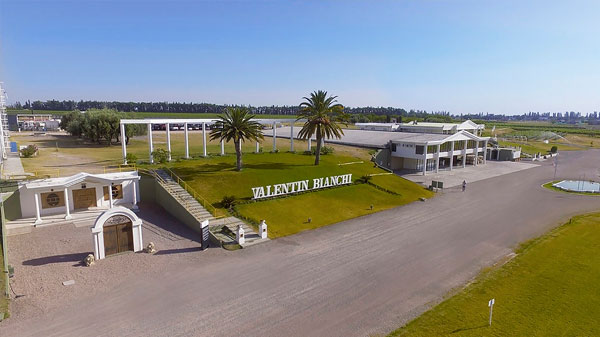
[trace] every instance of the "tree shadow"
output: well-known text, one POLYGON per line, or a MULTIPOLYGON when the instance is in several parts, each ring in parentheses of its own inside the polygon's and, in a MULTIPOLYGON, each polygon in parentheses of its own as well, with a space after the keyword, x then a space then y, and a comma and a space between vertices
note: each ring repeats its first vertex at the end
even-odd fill
POLYGON ((82 261, 87 255, 92 253, 87 252, 85 253, 80 253, 64 254, 31 259, 23 262, 22 264, 28 266, 40 266, 48 264, 70 262, 79 262, 73 266, 83 265, 82 261))

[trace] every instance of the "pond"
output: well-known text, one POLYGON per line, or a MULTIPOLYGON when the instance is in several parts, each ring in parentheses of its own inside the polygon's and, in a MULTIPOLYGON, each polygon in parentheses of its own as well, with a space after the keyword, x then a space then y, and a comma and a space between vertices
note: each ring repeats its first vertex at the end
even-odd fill
POLYGON ((572 180, 564 180, 559 182, 552 185, 557 188, 567 191, 577 192, 581 192, 600 193, 600 183, 591 181, 586 181, 580 180, 576 181, 572 180))

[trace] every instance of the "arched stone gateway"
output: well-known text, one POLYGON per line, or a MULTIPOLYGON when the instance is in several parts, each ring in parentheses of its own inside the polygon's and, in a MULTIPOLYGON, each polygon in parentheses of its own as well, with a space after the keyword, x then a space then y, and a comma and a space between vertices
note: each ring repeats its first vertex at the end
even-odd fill
POLYGON ((93 235, 94 247, 94 255, 96 260, 100 259, 104 259, 106 255, 110 255, 126 251, 132 251, 137 252, 143 250, 142 231, 142 222, 132 210, 122 207, 115 207, 104 212, 97 218, 91 230, 93 235))

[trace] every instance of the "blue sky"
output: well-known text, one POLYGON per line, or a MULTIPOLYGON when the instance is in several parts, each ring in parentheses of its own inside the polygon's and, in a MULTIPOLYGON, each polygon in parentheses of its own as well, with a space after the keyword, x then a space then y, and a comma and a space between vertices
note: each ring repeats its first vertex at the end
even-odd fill
POLYGON ((339 96, 339 101, 346 106, 388 106, 432 110, 446 110, 456 114, 482 112, 516 114, 531 111, 580 111, 584 113, 600 110, 600 1, 489 1, 483 0, 355 1, 57 1, 1 0, 0 5, 0 81, 4 82, 10 101, 32 99, 85 99, 139 101, 186 101, 224 104, 295 105, 312 90, 323 89, 339 96))

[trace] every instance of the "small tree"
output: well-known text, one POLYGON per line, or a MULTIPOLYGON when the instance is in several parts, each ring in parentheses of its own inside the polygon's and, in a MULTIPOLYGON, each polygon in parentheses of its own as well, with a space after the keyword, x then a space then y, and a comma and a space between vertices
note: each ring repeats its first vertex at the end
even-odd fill
POLYGON ((550 151, 552 154, 556 153, 558 149, 556 145, 555 145, 551 147, 550 151))
POLYGON ((131 165, 136 163, 138 158, 137 157, 135 154, 131 153, 127 153, 126 158, 127 163, 131 165))
POLYGON ((242 142, 247 140, 252 141, 257 141, 264 138, 261 124, 252 120, 255 116, 250 114, 246 108, 240 107, 230 107, 225 111, 224 115, 219 116, 219 120, 215 123, 214 128, 210 134, 210 139, 213 140, 218 139, 222 141, 233 141, 236 152, 236 170, 239 171, 242 169, 242 155, 241 148, 242 142))
POLYGON ((168 161, 169 153, 169 152, 164 149, 160 148, 158 148, 151 153, 154 161, 155 163, 162 164, 166 163, 168 161))
POLYGON ((38 150, 37 146, 32 144, 33 145, 28 145, 28 146, 20 150, 20 153, 23 158, 30 158, 34 156, 38 151, 38 150))

